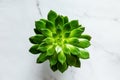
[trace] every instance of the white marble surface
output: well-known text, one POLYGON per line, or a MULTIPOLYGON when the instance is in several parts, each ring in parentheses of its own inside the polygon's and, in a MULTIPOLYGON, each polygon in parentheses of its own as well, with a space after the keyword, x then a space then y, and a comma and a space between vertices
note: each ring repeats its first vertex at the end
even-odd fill
POLYGON ((120 80, 120 0, 37 0, 0 0, 0 80, 120 80), (86 27, 86 31, 85 32, 90 34, 91 36, 92 34, 92 42, 91 40, 92 46, 88 49, 90 52, 90 59, 88 60, 82 60, 82 65, 80 69, 78 68, 71 68, 63 74, 56 72, 54 73, 50 70, 48 62, 41 64, 36 64, 35 61, 37 57, 29 53, 28 50, 31 45, 28 40, 29 37, 34 34, 33 30, 34 26, 34 21, 42 17, 45 18, 47 14, 47 13, 51 8, 61 14, 66 15, 70 17, 70 19, 79 19, 80 23, 81 23, 86 27))

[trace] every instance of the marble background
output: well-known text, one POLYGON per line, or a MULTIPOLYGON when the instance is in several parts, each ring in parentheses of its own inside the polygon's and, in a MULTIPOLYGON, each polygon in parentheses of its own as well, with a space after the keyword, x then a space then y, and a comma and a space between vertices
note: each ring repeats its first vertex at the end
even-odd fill
POLYGON ((120 0, 0 0, 0 80, 120 80, 120 0), (47 12, 52 9, 63 15, 67 15, 70 19, 78 19, 80 23, 84 25, 86 29, 85 33, 92 35, 91 47, 87 49, 90 51, 90 59, 86 60, 82 60, 82 65, 80 69, 72 67, 67 71, 63 74, 56 72, 54 73, 50 70, 48 62, 46 62, 42 64, 36 64, 35 61, 37 57, 37 55, 33 55, 28 52, 28 50, 31 45, 28 40, 29 37, 34 34, 33 30, 34 26, 34 21, 37 20, 41 18, 46 18, 47 12))

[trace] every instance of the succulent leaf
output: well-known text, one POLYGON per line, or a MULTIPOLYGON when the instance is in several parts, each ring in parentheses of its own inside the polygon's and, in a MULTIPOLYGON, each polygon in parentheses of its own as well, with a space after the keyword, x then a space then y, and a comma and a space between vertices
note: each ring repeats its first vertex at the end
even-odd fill
POLYGON ((80 38, 82 38, 86 39, 90 41, 91 40, 91 36, 86 34, 82 34, 80 38))
POLYGON ((54 24, 50 21, 46 21, 46 28, 50 29, 52 32, 55 32, 55 28, 54 24))
POLYGON ((41 53, 37 59, 36 63, 37 62, 38 63, 42 63, 47 60, 47 57, 45 53, 41 53))
POLYGON ((70 34, 70 37, 80 37, 83 32, 84 31, 80 28, 75 28, 77 29, 73 29, 70 34))
POLYGON ((41 31, 44 36, 47 37, 52 37, 52 31, 51 31, 48 29, 44 29, 41 31))
POLYGON ((73 29, 71 30, 78 28, 79 26, 78 20, 72 20, 70 23, 71 28, 73 29))
POLYGON ((30 42, 34 44, 40 44, 45 37, 46 36, 40 35, 42 34, 38 34, 29 38, 30 42))
POLYGON ((58 55, 58 60, 61 64, 65 63, 66 59, 66 57, 64 53, 63 52, 62 50, 58 55))
POLYGON ((45 23, 42 21, 35 21, 35 25, 37 30, 40 31, 43 29, 45 29, 45 23))
POLYGON ((57 62, 57 54, 56 54, 52 56, 51 56, 49 60, 51 66, 55 65, 57 62))
POLYGON ((50 65, 50 68, 53 69, 51 70, 55 72, 58 68, 57 69, 57 64, 53 65, 50 65))
POLYGON ((90 46, 90 42, 86 39, 81 38, 80 37, 78 46, 82 48, 86 48, 90 46))
POLYGON ((49 46, 47 50, 47 54, 45 55, 49 56, 53 55, 55 52, 54 46, 52 45, 50 46, 49 46))
POLYGON ((67 16, 65 16, 63 17, 64 21, 64 24, 69 22, 69 21, 67 16))
POLYGON ((81 48, 79 49, 80 51, 79 57, 83 59, 88 59, 89 57, 89 52, 86 50, 81 48))
POLYGON ((48 19, 49 20, 54 22, 57 16, 57 13, 55 11, 51 10, 50 10, 47 17, 48 19))
POLYGON ((37 54, 41 52, 38 50, 39 44, 36 44, 32 46, 29 50, 29 52, 33 53, 31 54, 37 54))
POLYGON ((58 15, 55 21, 55 25, 58 26, 58 25, 63 26, 64 22, 64 20, 62 16, 58 15))
POLYGON ((63 73, 63 72, 67 70, 68 66, 65 62, 64 64, 59 63, 58 62, 57 67, 59 70, 59 71, 63 73))

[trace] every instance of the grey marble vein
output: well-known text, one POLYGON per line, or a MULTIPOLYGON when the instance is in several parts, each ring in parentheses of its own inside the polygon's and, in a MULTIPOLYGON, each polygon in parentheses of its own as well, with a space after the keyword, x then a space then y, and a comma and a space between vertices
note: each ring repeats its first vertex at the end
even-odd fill
POLYGON ((42 14, 41 7, 40 9, 40 4, 39 0, 36 0, 36 5, 39 13, 41 17, 43 17, 42 14))

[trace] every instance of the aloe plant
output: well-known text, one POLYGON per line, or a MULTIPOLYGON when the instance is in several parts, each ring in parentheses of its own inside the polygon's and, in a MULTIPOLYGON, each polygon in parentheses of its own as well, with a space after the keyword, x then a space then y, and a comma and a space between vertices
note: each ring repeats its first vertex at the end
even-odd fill
POLYGON ((41 19, 37 21, 35 21, 35 27, 34 29, 35 35, 29 38, 30 42, 34 44, 33 45, 29 50, 32 54, 39 54, 39 55, 36 62, 38 63, 42 63, 46 61, 47 60, 49 60, 50 66, 50 68, 54 71, 58 70, 63 73, 65 71, 66 71, 69 66, 80 67, 81 65, 80 59, 88 59, 89 57, 89 53, 85 48, 89 47, 90 45, 91 36, 90 35, 82 34, 86 28, 79 24, 78 20, 71 20, 70 22, 67 16, 58 15, 55 11, 51 10, 48 12, 47 19, 41 19))

